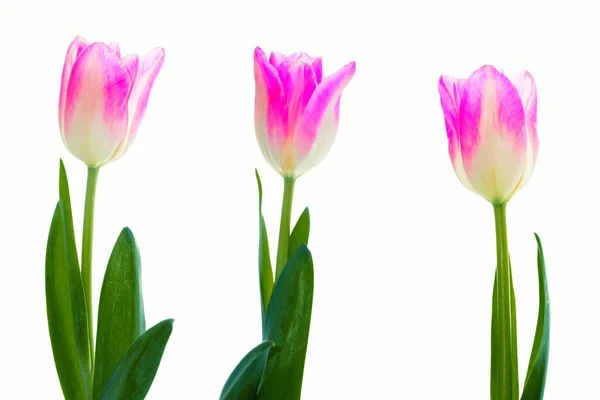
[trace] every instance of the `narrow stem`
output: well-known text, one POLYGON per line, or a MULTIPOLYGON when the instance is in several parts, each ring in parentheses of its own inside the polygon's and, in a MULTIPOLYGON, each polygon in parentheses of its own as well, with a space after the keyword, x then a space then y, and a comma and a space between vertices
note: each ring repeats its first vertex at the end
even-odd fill
POLYGON ((84 215, 82 246, 82 278, 87 310, 87 320, 89 340, 90 345, 92 372, 94 367, 94 357, 95 353, 94 342, 93 319, 92 294, 92 253, 93 233, 94 211, 95 197, 99 168, 89 167, 88 171, 84 215))
POLYGON ((514 381, 517 366, 516 349, 513 348, 516 335, 512 312, 513 307, 512 300, 512 280, 507 239, 506 216, 506 204, 494 204, 497 256, 497 306, 499 324, 496 329, 498 348, 498 380, 497 385, 498 393, 497 400, 518 400, 518 383, 514 381))
POLYGON ((285 266, 288 260, 288 251, 290 232, 290 226, 295 178, 284 177, 284 189, 280 224, 280 228, 276 266, 276 272, 275 281, 277 281, 285 266))

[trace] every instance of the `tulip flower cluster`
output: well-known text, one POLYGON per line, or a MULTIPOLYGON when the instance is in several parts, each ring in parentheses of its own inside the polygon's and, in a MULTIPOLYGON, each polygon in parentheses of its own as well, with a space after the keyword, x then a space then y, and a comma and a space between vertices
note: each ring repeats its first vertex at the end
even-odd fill
MULTIPOLYGON (((145 113, 152 88, 165 60, 165 51, 159 47, 144 55, 121 56, 118 44, 90 43, 77 36, 66 53, 59 98, 59 128, 65 147, 87 166, 88 175, 84 208, 81 256, 77 251, 68 180, 62 160, 59 171, 59 195, 48 237, 45 274, 48 325, 57 374, 66 400, 143 399, 149 391, 174 326, 170 318, 147 329, 142 294, 140 254, 133 233, 125 227, 116 242, 106 268, 100 294, 96 327, 93 322, 92 257, 96 186, 100 168, 124 155, 133 144, 145 113)), ((219 399, 299 400, 301 396, 305 358, 308 345, 314 290, 313 258, 309 249, 310 213, 306 207, 292 227, 293 196, 297 179, 319 164, 332 148, 339 127, 341 95, 357 71, 353 61, 326 77, 321 59, 300 52, 287 56, 276 52, 268 56, 258 46, 254 52, 255 110, 254 118, 256 139, 265 159, 283 179, 283 197, 276 255, 272 260, 262 205, 262 184, 257 170, 259 225, 258 243, 258 273, 261 313, 261 340, 237 364, 223 386, 219 399)), ((549 351, 550 311, 544 257, 540 240, 536 234, 539 287, 539 311, 536 331, 522 392, 519 387, 515 297, 509 253, 506 220, 506 203, 530 180, 538 154, 536 83, 528 71, 509 78, 493 67, 486 64, 465 80, 441 75, 438 88, 447 133, 450 158, 458 179, 470 190, 492 203, 495 218, 497 259, 492 298, 490 399, 494 400, 543 399, 549 351)))

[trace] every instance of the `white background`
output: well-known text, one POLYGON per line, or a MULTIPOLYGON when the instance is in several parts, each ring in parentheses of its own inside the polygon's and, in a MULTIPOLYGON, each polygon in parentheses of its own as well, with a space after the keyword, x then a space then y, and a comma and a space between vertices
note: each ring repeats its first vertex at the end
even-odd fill
POLYGON ((94 249, 94 310, 108 256, 122 227, 131 226, 143 257, 143 284, 148 325, 173 316, 175 328, 148 399, 217 399, 225 380, 240 358, 261 339, 257 262, 258 210, 254 167, 263 177, 265 214, 274 255, 283 182, 263 159, 255 140, 253 126, 254 83, 252 57, 255 46, 287 53, 301 50, 323 57, 326 75, 350 61, 357 61, 357 73, 343 95, 338 140, 323 163, 297 181, 293 219, 308 204, 312 219, 310 246, 315 262, 315 291, 311 332, 304 379, 303 399, 489 399, 490 313, 495 254, 492 206, 463 187, 452 170, 437 89, 440 73, 464 77, 487 62, 507 71, 529 70, 538 82, 540 155, 531 181, 508 206, 509 241, 517 299, 521 379, 523 383, 537 316, 536 250, 533 232, 539 232, 545 247, 552 309, 551 348, 545 400, 598 399, 597 379, 600 373, 598 262, 598 186, 600 31, 593 2, 473 1, 210 1, 1 1, 0 6, 0 130, 2 135, 0 165, 0 312, 0 397, 14 399, 62 399, 53 361, 45 315, 44 262, 47 234, 57 195, 58 159, 63 157, 68 171, 78 238, 81 232, 86 168, 63 147, 58 129, 57 106, 64 53, 77 33, 92 41, 119 41, 123 54, 164 46, 167 59, 157 80, 136 143, 124 158, 100 170, 94 249))

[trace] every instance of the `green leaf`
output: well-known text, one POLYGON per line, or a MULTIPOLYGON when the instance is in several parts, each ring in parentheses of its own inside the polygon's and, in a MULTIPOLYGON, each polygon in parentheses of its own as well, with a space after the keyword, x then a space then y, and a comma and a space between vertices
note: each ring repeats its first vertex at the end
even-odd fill
POLYGON ((55 363, 65 400, 77 400, 88 398, 91 393, 91 377, 90 348, 88 335, 86 306, 83 290, 75 241, 68 183, 65 169, 61 160, 60 165, 59 192, 59 201, 56 207, 51 225, 47 244, 45 273, 46 303, 49 331, 55 363))
POLYGON ((141 281, 141 267, 140 256, 134 236, 128 228, 124 228, 118 238, 111 254, 105 274, 100 297, 98 317, 98 332, 96 348, 96 357, 94 373, 94 399, 101 399, 104 388, 119 362, 129 347, 146 330, 141 281))
POLYGON ((500 369, 497 364, 498 362, 498 339, 497 328, 499 323, 498 319, 499 319, 497 292, 497 267, 496 269, 493 290, 492 310, 491 333, 491 353, 490 386, 490 400, 498 400, 498 386, 500 369))
MULTIPOLYGON (((509 268, 510 284, 511 306, 511 323, 513 327, 512 332, 511 338, 512 346, 512 356, 514 360, 518 360, 518 354, 517 331, 517 321, 516 302, 512 274, 512 267, 511 262, 509 256, 509 268)), ((519 382, 518 365, 518 361, 516 361, 512 369, 512 373, 513 393, 515 395, 515 399, 518 398, 519 390, 519 382)))
MULTIPOLYGON (((491 400, 497 400, 497 395, 498 385, 500 378, 500 369, 497 365, 498 360, 497 356, 499 343, 498 332, 496 332, 498 324, 498 312, 497 308, 499 307, 497 296, 497 269, 496 269, 493 292, 492 309, 491 349, 491 367, 490 390, 490 396, 491 400)), ((516 308, 516 302, 512 277, 512 269, 509 258, 510 289, 511 299, 511 322, 513 327, 511 339, 513 356, 516 361, 517 357, 518 348, 517 345, 517 331, 516 308)), ((512 371, 512 383, 517 387, 512 389, 518 393, 518 365, 515 365, 512 371)))
POLYGON ((261 303, 261 311, 263 326, 264 327, 267 312, 269 303, 273 289, 273 272, 271 264, 266 226, 262 211, 262 184, 257 170, 255 168, 255 172, 258 186, 259 200, 259 274, 261 303))
POLYGON ((168 319, 159 323, 140 336, 130 347, 120 361, 110 379, 102 395, 102 400, 143 400, 150 388, 157 371, 167 343, 173 328, 173 319, 168 319))
POLYGON ((309 236, 310 228, 310 217, 308 207, 304 209, 304 210, 300 216, 290 236, 288 248, 288 253, 290 256, 294 254, 295 250, 302 244, 308 245, 309 236))
POLYGON ((541 241, 537 234, 535 234, 538 248, 537 258, 538 266, 539 305, 537 325, 529 363, 523 392, 521 400, 543 400, 547 370, 549 351, 550 321, 550 306, 548 292, 548 288, 543 251, 541 241))
POLYGON ((300 245, 284 269, 274 288, 267 315, 263 340, 271 340, 276 344, 269 353, 267 364, 263 377, 262 385, 259 391, 258 398, 264 400, 274 400, 278 399, 295 400, 300 399, 304 366, 309 334, 312 306, 314 282, 314 274, 311 254, 306 245, 300 245))
POLYGON ((256 399, 269 351, 275 344, 271 341, 264 341, 246 354, 233 371, 227 380, 220 395, 220 400, 252 400, 256 399))

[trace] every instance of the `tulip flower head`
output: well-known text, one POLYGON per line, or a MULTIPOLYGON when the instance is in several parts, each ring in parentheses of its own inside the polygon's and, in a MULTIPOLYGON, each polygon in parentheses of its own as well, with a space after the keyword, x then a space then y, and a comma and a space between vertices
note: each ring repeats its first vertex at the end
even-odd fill
POLYGON ((261 48, 257 47, 254 53, 254 71, 256 87, 255 108, 255 128, 257 139, 264 156, 274 169, 283 177, 296 178, 315 166, 327 155, 334 141, 339 122, 340 100, 342 92, 353 76, 356 68, 354 62, 349 63, 329 77, 323 78, 322 61, 320 57, 313 58, 304 53, 297 53, 287 56, 273 52, 268 60, 261 48))
POLYGON ((510 79, 489 64, 477 70, 467 80, 444 76, 440 77, 438 86, 449 144, 449 153, 457 176, 466 187, 495 204, 506 203, 530 178, 537 158, 539 144, 537 133, 537 95, 535 82, 531 74, 526 71, 510 79))
POLYGON ((78 35, 68 48, 63 69, 59 103, 59 126, 64 144, 71 153, 90 167, 99 167, 122 156, 133 142, 146 109, 151 89, 164 61, 164 49, 157 48, 142 56, 132 55, 121 57, 119 46, 115 42, 109 45, 97 42, 90 44, 78 35))

